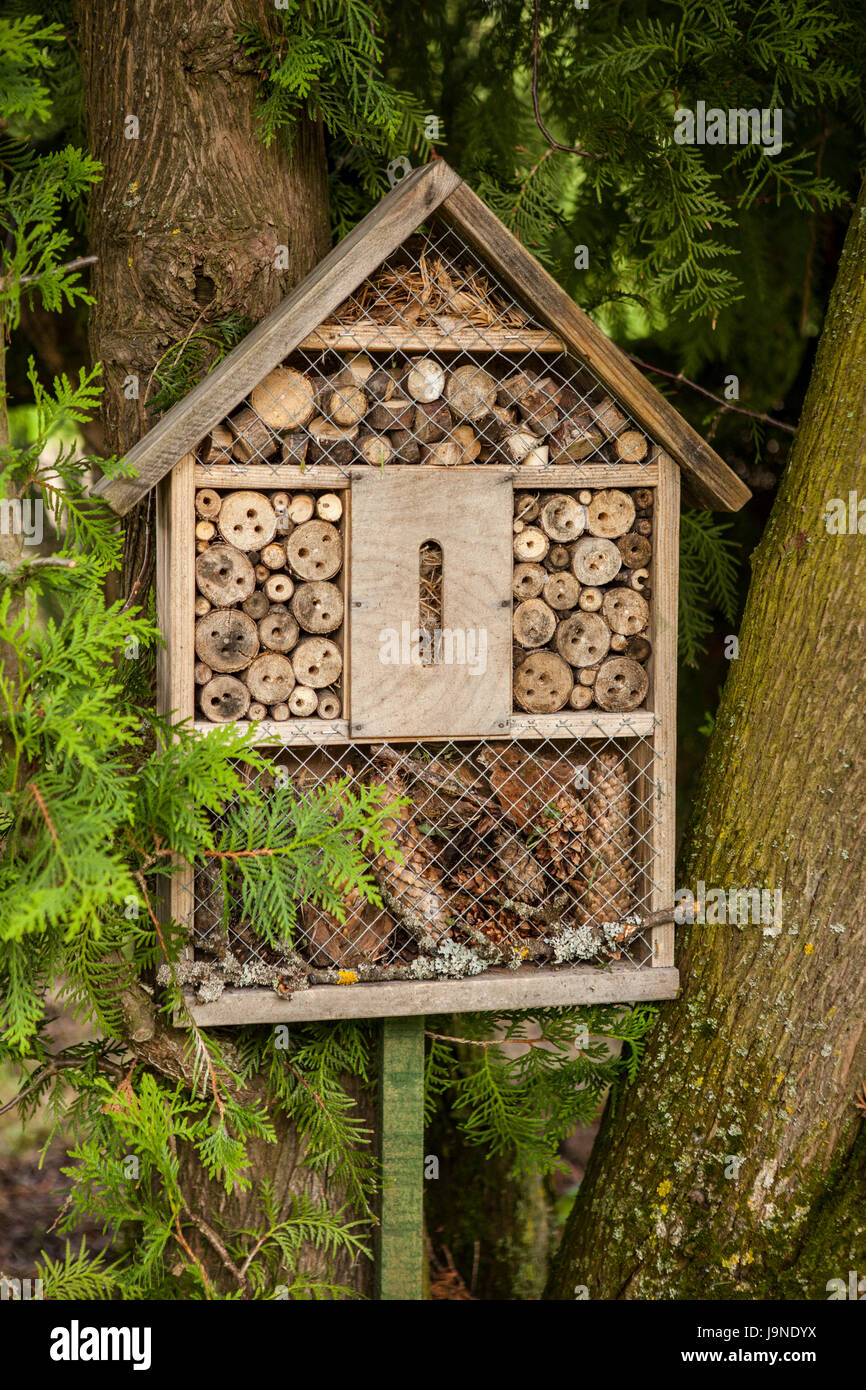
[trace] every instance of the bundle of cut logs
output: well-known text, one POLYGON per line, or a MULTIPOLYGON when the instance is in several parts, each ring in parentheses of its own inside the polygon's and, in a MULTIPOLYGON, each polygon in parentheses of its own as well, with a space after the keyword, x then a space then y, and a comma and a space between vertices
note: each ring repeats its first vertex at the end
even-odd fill
POLYGON ((288 364, 276 368, 251 392, 247 402, 203 440, 197 453, 203 465, 263 463, 300 465, 407 464, 454 466, 478 463, 505 464, 527 469, 588 459, 632 464, 649 459, 650 444, 607 395, 582 395, 566 381, 569 365, 517 369, 502 356, 483 367, 472 360, 449 366, 432 356, 390 359, 362 354, 332 358, 338 365, 330 373, 305 363, 303 370, 288 364), (504 370, 497 376, 491 368, 498 360, 504 370))
POLYGON ((628 712, 643 704, 649 686, 645 664, 652 653, 648 638, 653 492, 651 488, 564 491, 517 491, 514 498, 513 643, 514 659, 513 690, 516 709, 547 715, 567 707, 580 710, 593 706, 609 712, 628 712))
POLYGON ((341 715, 342 633, 344 601, 339 579, 343 564, 342 502, 337 493, 273 492, 203 488, 196 493, 195 680, 200 710, 209 721, 224 722, 242 719, 337 718, 341 715))
MULTIPOLYGON (((353 969, 360 980, 416 978, 421 974, 459 974, 527 961, 617 959, 641 928, 636 911, 642 899, 641 841, 636 832, 636 771, 624 750, 610 744, 582 744, 565 751, 551 743, 529 752, 517 744, 481 744, 466 752, 450 747, 374 745, 347 753, 346 771, 365 760, 355 779, 382 784, 404 804, 387 829, 401 857, 377 856, 370 864, 385 910, 347 895, 343 922, 312 903, 302 904, 301 930, 292 944, 293 970, 302 970, 312 982, 326 982, 337 969, 353 969)), ((231 908, 215 907, 214 881, 197 883, 196 930, 201 947, 245 955, 256 945, 250 924, 239 921, 231 908)), ((318 779, 303 768, 292 773, 296 794, 303 795, 318 779)))

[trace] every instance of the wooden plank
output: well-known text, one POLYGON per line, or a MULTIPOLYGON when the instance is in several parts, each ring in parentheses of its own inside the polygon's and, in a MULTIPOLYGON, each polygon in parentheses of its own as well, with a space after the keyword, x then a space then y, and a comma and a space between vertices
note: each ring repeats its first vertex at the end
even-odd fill
MULTIPOLYGON (((157 712, 176 722, 192 716, 194 704, 194 632, 195 564, 194 457, 189 454, 179 461, 158 489, 156 515, 156 599, 157 621, 165 643, 157 651, 157 712)), ((192 931, 194 912, 194 870, 176 858, 177 871, 165 886, 159 905, 159 918, 185 924, 192 931)), ((190 944, 182 951, 185 958, 192 959, 193 949, 190 944)))
POLYGON ((517 971, 498 969, 460 980, 406 981, 314 986, 284 999, 269 989, 228 989, 214 1003, 198 1004, 191 993, 186 1000, 199 1026, 226 1026, 244 1023, 299 1022, 320 1019, 392 1017, 425 1014, 641 1001, 676 997, 679 985, 678 972, 672 968, 636 968, 628 964, 605 967, 573 966, 558 968, 529 966, 517 971))
POLYGON ((181 454, 195 447, 208 430, 232 411, 252 388, 290 352, 423 222, 460 183, 459 176, 441 159, 415 170, 390 192, 236 348, 183 399, 176 403, 126 455, 127 462, 135 468, 137 477, 111 480, 104 478, 91 490, 122 516, 161 479, 181 454))
POLYGON ((443 203, 438 214, 459 231, 484 263, 492 268, 544 324, 563 338, 570 350, 589 366, 617 399, 688 474, 695 502, 706 508, 737 511, 750 499, 751 491, 602 331, 577 307, 565 292, 464 182, 459 185, 443 203))
POLYGON ((644 465, 638 464, 584 463, 570 466, 556 464, 545 468, 515 468, 513 477, 515 490, 526 491, 549 489, 620 487, 657 487, 659 474, 655 462, 644 465))
POLYGON ((423 1226, 424 1098, 424 1018, 413 1016, 383 1020, 380 1035, 379 1100, 379 1137, 382 1183, 377 1268, 377 1294, 381 1301, 419 1301, 423 1299, 424 1253, 423 1226))
POLYGON ((352 702, 349 733, 354 738, 417 736, 440 733, 446 726, 451 737, 502 735, 510 715, 511 634, 512 508, 511 470, 488 467, 438 471, 415 467, 396 467, 385 470, 353 469, 350 579, 352 702), (442 661, 428 666, 409 659, 419 620, 419 554, 421 545, 431 539, 442 545, 442 628, 446 636, 442 661))
POLYGON ((508 733, 513 738, 523 739, 574 738, 579 739, 612 738, 649 735, 653 730, 657 719, 652 711, 639 709, 628 713, 620 714, 609 713, 598 710, 590 712, 577 712, 565 709, 555 714, 547 715, 512 715, 508 725, 508 733))
MULTIPOLYGON (((652 836, 656 856, 652 910, 669 907, 674 901, 676 840, 676 724, 680 482, 679 472, 672 460, 664 456, 660 462, 661 477, 654 510, 653 598, 654 628, 652 666, 652 695, 657 721, 653 737, 654 759, 654 809, 656 820, 652 836)), ((672 923, 652 929, 652 938, 655 965, 661 968, 674 966, 675 929, 672 923)))
POLYGON ((412 329, 400 323, 385 324, 361 321, 354 324, 323 323, 297 346, 308 352, 335 351, 425 352, 442 353, 469 351, 478 353, 495 352, 563 354, 566 349, 561 338, 544 330, 524 328, 510 329, 499 326, 477 327, 461 320, 448 327, 433 323, 412 329))
MULTIPOLYGON (((263 720, 259 722, 235 721, 233 727, 243 733, 253 730, 256 745, 297 747, 337 744, 346 744, 348 740, 348 720, 299 719, 291 718, 284 721, 263 720)), ((192 726, 196 734, 207 735, 226 726, 206 720, 197 719, 192 726)))
POLYGON ((267 465, 207 465, 195 464, 194 477, 196 487, 207 486, 222 489, 241 489, 252 488, 278 490, 331 491, 349 488, 349 478, 347 473, 338 468, 318 465, 305 469, 295 466, 284 465, 273 468, 267 465))

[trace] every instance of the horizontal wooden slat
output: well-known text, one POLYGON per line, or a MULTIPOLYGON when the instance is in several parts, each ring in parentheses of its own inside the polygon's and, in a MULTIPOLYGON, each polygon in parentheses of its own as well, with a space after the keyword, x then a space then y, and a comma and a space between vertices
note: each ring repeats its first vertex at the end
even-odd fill
POLYGON ((691 496, 701 507, 737 511, 751 498, 750 490, 631 362, 625 354, 590 319, 464 182, 441 205, 440 215, 460 233, 480 257, 551 330, 562 337, 569 349, 588 365, 620 402, 673 457, 689 477, 691 496))
MULTIPOLYGON (((233 727, 243 733, 253 730, 257 746, 313 746, 323 744, 346 744, 348 740, 348 720, 306 720, 293 718, 285 721, 264 721, 258 722, 236 721, 233 727)), ((227 726, 204 720, 196 720, 193 725, 195 733, 206 735, 227 726)))
POLYGON ((526 967, 518 971, 498 969, 460 980, 410 981, 314 986, 285 999, 268 989, 227 989, 217 1002, 197 1004, 191 994, 186 999, 196 1023, 203 1027, 276 1022, 292 1023, 320 1019, 390 1017, 408 1015, 626 1002, 676 998, 680 976, 675 968, 616 965, 608 967, 576 966, 557 968, 526 967))
POLYGON ((398 324, 359 323, 352 325, 322 325, 299 344, 299 351, 320 352, 327 349, 343 352, 360 350, 378 352, 486 352, 563 354, 566 346, 559 337, 544 330, 523 328, 514 330, 496 326, 478 327, 462 322, 456 327, 444 329, 434 324, 413 328, 398 324))
POLYGON ((591 739, 599 738, 638 737, 651 733, 655 724, 655 715, 649 711, 638 710, 625 714, 614 714, 601 711, 585 712, 564 710, 559 713, 548 715, 513 715, 508 726, 508 735, 513 738, 530 739, 564 738, 591 739))
POLYGON ((212 426, 231 412, 258 382, 286 356, 422 223, 460 183, 459 176, 441 159, 412 172, 382 200, 256 328, 184 398, 171 408, 125 457, 138 476, 132 478, 102 479, 92 490, 122 516, 187 452, 195 447, 212 426))
POLYGON ((620 464, 599 462, 601 463, 583 463, 572 466, 552 465, 546 468, 516 467, 513 475, 515 488, 521 490, 616 487, 654 487, 658 485, 659 471, 657 464, 620 464))
POLYGON ((317 465, 307 470, 288 465, 275 468, 265 465, 239 465, 237 471, 233 466, 219 465, 205 466, 198 464, 193 472, 196 487, 208 486, 213 488, 230 489, 265 488, 287 490, 302 489, 306 491, 323 490, 331 491, 349 487, 349 476, 336 467, 317 465))

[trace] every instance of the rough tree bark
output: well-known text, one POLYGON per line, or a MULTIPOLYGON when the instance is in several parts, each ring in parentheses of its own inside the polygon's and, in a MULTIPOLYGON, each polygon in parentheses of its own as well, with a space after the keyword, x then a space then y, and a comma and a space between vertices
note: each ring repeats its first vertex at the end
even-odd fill
MULTIPOLYGON (((104 163, 105 177, 94 193, 91 210, 91 250, 99 256, 92 285, 98 301, 89 321, 93 358, 103 363, 106 448, 122 453, 153 423, 146 405, 151 374, 162 353, 194 331, 236 312, 258 322, 302 278, 329 247, 327 170, 322 129, 301 121, 291 158, 275 145, 267 150, 258 136, 254 109, 259 78, 238 47, 236 36, 244 21, 268 27, 275 12, 267 0, 217 0, 204 7, 178 5, 172 0, 82 0, 77 6, 90 151, 104 163), (288 269, 277 269, 276 247, 287 247, 288 269), (123 388, 128 377, 138 378, 138 400, 123 388), (137 138, 126 138, 132 116, 138 118, 137 138)), ((273 1116, 280 1143, 252 1146, 253 1172, 250 1192, 229 1198, 182 1154, 183 1187, 189 1208, 211 1230, 255 1225, 261 1178, 270 1178, 284 1204, 301 1185, 315 1196, 336 1195, 298 1166, 302 1153, 297 1134, 285 1116, 273 1116)), ((141 1061, 168 1076, 190 1080, 184 1035, 161 1024, 144 992, 127 1000, 132 1026, 130 1044, 141 1061)), ((128 524, 122 590, 128 594, 148 552, 146 503, 128 524)), ((216 1288, 233 1292, 239 1285, 202 1228, 195 1248, 216 1288)), ((369 1293, 369 1265, 353 1270, 343 1261, 334 1277, 369 1293)), ((370 1101, 359 1096, 362 1112, 372 1121, 370 1101)))
POLYGON ((862 190, 845 245, 793 454, 766 532, 753 561, 753 577, 736 659, 726 685, 682 862, 682 885, 781 888, 783 917, 780 935, 764 935, 760 926, 697 926, 680 932, 681 995, 662 1009, 638 1080, 615 1114, 607 1116, 565 1235, 548 1294, 569 1300, 583 1284, 592 1298, 826 1299, 828 1280, 866 1271, 866 1140, 854 1096, 866 1077, 866 914, 861 883, 866 840, 863 635, 866 538, 828 533, 823 517, 829 500, 863 488, 866 412, 866 194, 862 190))
MULTIPOLYGON (((103 363, 105 389, 103 408, 107 451, 123 452, 148 429, 147 397, 153 369, 167 348, 233 312, 258 322, 308 271, 329 247, 327 170, 321 126, 300 121, 291 158, 275 143, 267 149, 258 136, 255 109, 260 77, 238 47, 236 36, 242 24, 273 25, 274 7, 265 0, 216 0, 205 8, 179 5, 172 0, 77 1, 89 151, 103 162, 105 176, 92 195, 90 248, 99 257, 91 283, 98 302, 89 319, 92 356, 103 363), (278 269, 277 246, 287 247, 287 269, 278 269), (138 379, 138 399, 124 385, 130 376, 138 379)), ((143 547, 143 517, 139 513, 130 522, 124 578, 126 591, 139 570, 143 547)))

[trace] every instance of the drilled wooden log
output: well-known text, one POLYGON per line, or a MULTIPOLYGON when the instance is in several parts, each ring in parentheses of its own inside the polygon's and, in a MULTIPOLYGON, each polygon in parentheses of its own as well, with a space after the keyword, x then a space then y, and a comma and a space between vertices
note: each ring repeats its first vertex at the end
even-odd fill
POLYGON ((543 588, 543 596, 546 603, 553 609, 559 611, 572 609, 577 605, 581 592, 581 587, 578 581, 571 573, 561 571, 550 575, 545 582, 543 588))
POLYGON ((252 619, 239 609, 222 609, 213 611, 196 621, 194 643, 197 656, 215 671, 222 673, 232 673, 245 669, 259 650, 258 630, 252 619))
POLYGON ((227 543, 242 551, 260 550, 272 540, 276 532, 276 515, 270 501, 262 492, 238 490, 225 495, 218 519, 219 532, 227 543))
POLYGON ((570 665, 578 668, 596 664, 606 656, 610 643, 610 630, 601 615, 580 611, 563 620, 558 624, 555 640, 556 650, 570 665))
POLYGON ((518 561, 536 563, 544 559, 550 547, 549 538, 537 527, 527 527, 514 537, 513 546, 514 555, 518 561))
POLYGON ((648 624, 649 611, 647 602, 638 592, 627 588, 617 587, 605 592, 602 608, 602 614, 611 632, 617 632, 627 636, 636 635, 648 624))
POLYGON ((540 597, 520 602, 513 613, 513 633, 515 641, 524 648, 542 647, 551 639, 556 629, 557 615, 540 597))
POLYGON ((316 498, 316 516, 335 525, 343 515, 343 504, 337 493, 323 493, 316 498))
POLYGON ((244 679, 252 698, 267 705, 278 703, 286 700, 296 684, 296 678, 290 661, 280 653, 266 652, 255 658, 245 673, 244 679))
POLYGON ((307 718, 316 713, 318 701, 316 691, 308 686, 296 685, 289 696, 288 701, 289 712, 296 717, 307 718))
POLYGON ((544 532, 552 541, 564 544, 574 541, 581 536, 586 526, 586 511, 574 497, 567 494, 557 493, 546 499, 541 507, 539 523, 544 532))
POLYGON ((317 713, 320 718, 327 719, 338 719, 341 714, 341 702, 339 696, 333 691, 326 690, 319 692, 317 700, 317 713))
POLYGON ((596 493, 587 510, 586 528, 591 535, 608 539, 622 536, 629 531, 635 519, 634 503, 628 494, 618 489, 606 489, 596 493))
POLYGON ((573 673, 563 657, 549 650, 542 649, 533 652, 522 660, 514 670, 513 681, 514 699, 520 708, 531 713, 554 713, 567 704, 573 685, 573 673))
POLYGON ((244 683, 231 675, 220 675, 215 677, 202 687, 199 699, 201 711, 209 721, 219 723, 244 719, 250 704, 250 691, 244 683))
POLYGON ((596 703, 603 709, 612 712, 626 712, 637 708, 645 699, 648 688, 648 675, 643 666, 626 656, 613 656, 604 661, 599 669, 594 687, 596 703))
POLYGON ((330 639, 318 636, 305 639, 297 646, 292 656, 292 667, 296 678, 299 683, 318 689, 334 684, 338 679, 342 670, 342 658, 338 646, 330 639))
POLYGON ((290 576, 283 572, 269 574, 264 584, 264 592, 269 602, 284 604, 291 599, 295 589, 294 583, 290 576))
POLYGON ((262 647, 270 651, 285 654, 295 646, 299 637, 298 623, 293 616, 285 612, 276 612, 272 610, 260 620, 258 627, 259 637, 262 647))
POLYGON ((338 587, 332 583, 319 581, 299 584, 291 603, 291 610, 300 627, 306 632, 317 634, 332 632, 339 627, 343 619, 343 597, 338 587))
POLYGON ((600 585, 609 583, 620 571, 622 564, 622 558, 618 549, 611 541, 601 538, 583 537, 575 543, 572 553, 572 571, 581 584, 600 585))
POLYGON ((652 555, 652 545, 648 538, 638 533, 631 531, 617 538, 616 543, 621 555, 623 564, 629 568, 637 568, 645 566, 649 563, 652 555))
POLYGON ((514 568, 512 584, 513 595, 520 600, 540 597, 548 578, 547 572, 540 564, 528 563, 519 563, 514 568))
POLYGON ((243 552, 229 545, 212 545, 205 553, 198 556, 195 563, 196 581, 199 590, 215 607, 222 608, 247 599, 255 588, 255 574, 252 564, 243 552))
POLYGON ((211 520, 218 516, 222 503, 222 496, 214 490, 209 488, 205 488, 198 491, 195 496, 195 508, 199 517, 211 520))
POLYGON ((601 609, 603 601, 603 593, 601 589, 593 586, 586 586, 582 591, 579 598, 579 606, 582 611, 587 612, 596 612, 601 609))
POLYGON ((296 527, 287 542, 287 558, 292 571, 298 578, 306 580, 330 580, 340 569, 342 562, 342 543, 339 531, 330 523, 316 518, 296 527))

